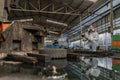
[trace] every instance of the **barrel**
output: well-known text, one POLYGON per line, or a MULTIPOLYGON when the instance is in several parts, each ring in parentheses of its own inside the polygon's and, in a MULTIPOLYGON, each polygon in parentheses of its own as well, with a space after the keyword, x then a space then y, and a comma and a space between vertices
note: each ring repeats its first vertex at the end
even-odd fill
POLYGON ((120 41, 112 41, 112 46, 120 47, 120 41))
POLYGON ((112 37, 112 41, 120 41, 120 35, 113 35, 112 37))
POLYGON ((113 35, 112 38, 112 50, 120 50, 120 35, 113 35))
POLYGON ((115 70, 120 71, 120 59, 114 59, 112 60, 113 66, 112 65, 113 70, 115 70))

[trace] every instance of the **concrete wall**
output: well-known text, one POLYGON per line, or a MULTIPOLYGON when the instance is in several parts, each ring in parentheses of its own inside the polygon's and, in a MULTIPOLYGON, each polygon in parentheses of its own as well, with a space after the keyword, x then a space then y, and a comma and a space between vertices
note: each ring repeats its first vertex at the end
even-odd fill
MULTIPOLYGON (((22 24, 21 22, 15 22, 15 23, 6 29, 2 34, 4 37, 4 41, 2 41, 0 45, 1 47, 0 49, 3 50, 10 51, 8 50, 19 51, 33 51, 38 50, 43 47, 44 38, 45 37, 41 35, 37 35, 37 38, 35 34, 39 31, 41 32, 40 28, 37 32, 35 29, 35 32, 32 28, 32 30, 28 27, 31 25, 22 24), (27 29, 26 29, 24 28, 29 28, 27 29), (31 30, 27 30, 29 29, 30 29, 31 30)), ((35 28, 35 26, 32 27, 35 28)))

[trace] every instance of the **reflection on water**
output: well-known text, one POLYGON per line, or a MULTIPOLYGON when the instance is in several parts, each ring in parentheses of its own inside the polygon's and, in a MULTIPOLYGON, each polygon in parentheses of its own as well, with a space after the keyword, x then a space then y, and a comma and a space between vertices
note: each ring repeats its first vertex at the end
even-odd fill
POLYGON ((77 78, 77 76, 71 72, 68 68, 69 67, 67 63, 67 60, 65 59, 61 59, 57 60, 52 60, 51 63, 52 67, 53 65, 57 67, 57 74, 53 75, 51 72, 53 71, 48 71, 44 73, 49 77, 47 77, 47 80, 79 80, 79 78, 77 78), (48 74, 46 74, 46 73, 47 73, 48 74), (48 76, 48 75, 49 75, 50 76, 48 76))
POLYGON ((9 73, 4 73, 0 74, 0 80, 79 80, 76 76, 69 72, 68 73, 67 72, 68 76, 64 78, 64 77, 55 78, 55 76, 49 77, 43 76, 33 75, 27 74, 15 73, 7 74, 9 73))
MULTIPOLYGON (((53 66, 53 65, 57 67, 57 74, 52 74, 52 70, 50 69, 43 70, 37 69, 36 70, 35 66, 31 69, 25 67, 25 68, 20 66, 20 68, 15 68, 20 70, 17 70, 17 72, 14 72, 12 71, 13 67, 12 69, 11 65, 9 66, 11 67, 7 69, 11 69, 10 72, 8 72, 0 73, 0 80, 78 80, 80 79, 76 79, 78 78, 68 70, 67 69, 66 65, 67 67, 67 60, 65 59, 61 59, 63 60, 52 60, 51 62, 51 66, 53 66)), ((8 66, 6 67, 4 68, 6 69, 8 67, 10 67, 8 66)), ((28 66, 27 64, 26 66, 28 66)))
POLYGON ((51 61, 51 65, 53 65, 57 67, 57 69, 65 68, 67 65, 67 60, 65 59, 60 59, 58 60, 53 60, 51 61))
MULTIPOLYGON (((94 59, 98 60, 98 66, 108 69, 112 70, 112 58, 105 57, 103 58, 96 58, 94 59)), ((82 59, 85 57, 81 57, 81 60, 84 61, 89 64, 88 61, 89 63, 90 58, 88 58, 82 59)))
POLYGON ((98 60, 98 66, 99 66, 112 70, 112 58, 104 57, 106 58, 97 58, 98 60))

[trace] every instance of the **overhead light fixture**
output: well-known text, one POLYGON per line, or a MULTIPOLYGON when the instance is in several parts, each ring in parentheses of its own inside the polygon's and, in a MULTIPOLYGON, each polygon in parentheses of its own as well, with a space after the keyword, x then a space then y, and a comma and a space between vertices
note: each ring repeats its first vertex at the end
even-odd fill
POLYGON ((95 3, 99 0, 88 0, 91 1, 95 3))
POLYGON ((58 32, 50 31, 48 31, 50 32, 48 33, 59 34, 58 32))
POLYGON ((33 19, 22 19, 18 20, 14 20, 17 21, 22 22, 33 21, 33 19))
POLYGON ((69 26, 65 23, 60 22, 47 19, 46 21, 52 23, 65 26, 69 26))

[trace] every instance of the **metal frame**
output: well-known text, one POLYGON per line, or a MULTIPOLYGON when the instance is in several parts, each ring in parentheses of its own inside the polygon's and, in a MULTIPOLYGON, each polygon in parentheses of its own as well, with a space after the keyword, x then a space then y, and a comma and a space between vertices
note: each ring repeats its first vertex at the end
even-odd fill
MULTIPOLYGON (((42 0, 35 0, 39 3, 37 4, 39 7, 38 9, 35 5, 34 7, 34 4, 26 0, 24 2, 24 7, 19 5, 19 8, 10 8, 10 10, 15 11, 20 11, 33 12, 43 13, 54 14, 60 14, 71 15, 75 16, 73 15, 78 15, 79 17, 80 13, 79 9, 75 9, 69 5, 64 2, 62 3, 64 4, 60 4, 64 6, 60 7, 57 9, 55 8, 57 7, 53 1, 51 4, 47 4, 46 6, 42 7, 41 8, 41 4, 40 4, 42 0), (32 9, 27 9, 27 4, 28 4, 34 9, 30 10, 32 9), (50 8, 50 10, 47 10, 45 9, 50 8), (64 12, 61 10, 65 10, 65 12, 64 12)), ((15 3, 15 2, 14 1, 14 3, 15 3)))
MULTIPOLYGON (((64 2, 61 3, 61 5, 63 5, 58 7, 55 3, 55 2, 51 0, 50 5, 49 3, 46 5, 40 5, 43 4, 43 0, 34 0, 36 1, 34 2, 38 4, 35 4, 30 1, 26 0, 22 2, 22 7, 20 4, 18 8, 9 8, 10 11, 16 11, 29 12, 33 12, 29 14, 36 13, 41 13, 40 15, 43 13, 48 14, 54 14, 58 15, 59 14, 66 15, 67 15, 67 16, 64 21, 64 22, 67 21, 68 21, 68 19, 72 16, 74 16, 74 18, 68 22, 68 25, 70 26, 62 28, 61 34, 62 33, 63 33, 67 30, 71 28, 71 24, 73 26, 72 24, 77 20, 78 20, 79 16, 82 16, 80 15, 84 16, 90 14, 88 9, 90 9, 93 5, 93 3, 90 4, 85 10, 81 11, 79 11, 81 10, 77 8, 81 8, 80 7, 84 2, 84 0, 81 0, 80 4, 76 6, 78 7, 74 8, 69 5, 72 4, 73 0, 72 0, 70 4, 68 4, 64 2)), ((60 15, 59 20, 60 18, 60 20, 64 18, 60 16, 62 15, 60 15)), ((52 15, 52 17, 54 17, 54 15, 52 15)), ((50 15, 47 17, 51 16, 51 15, 50 15)), ((39 15, 40 19, 41 19, 41 18, 39 15)))

